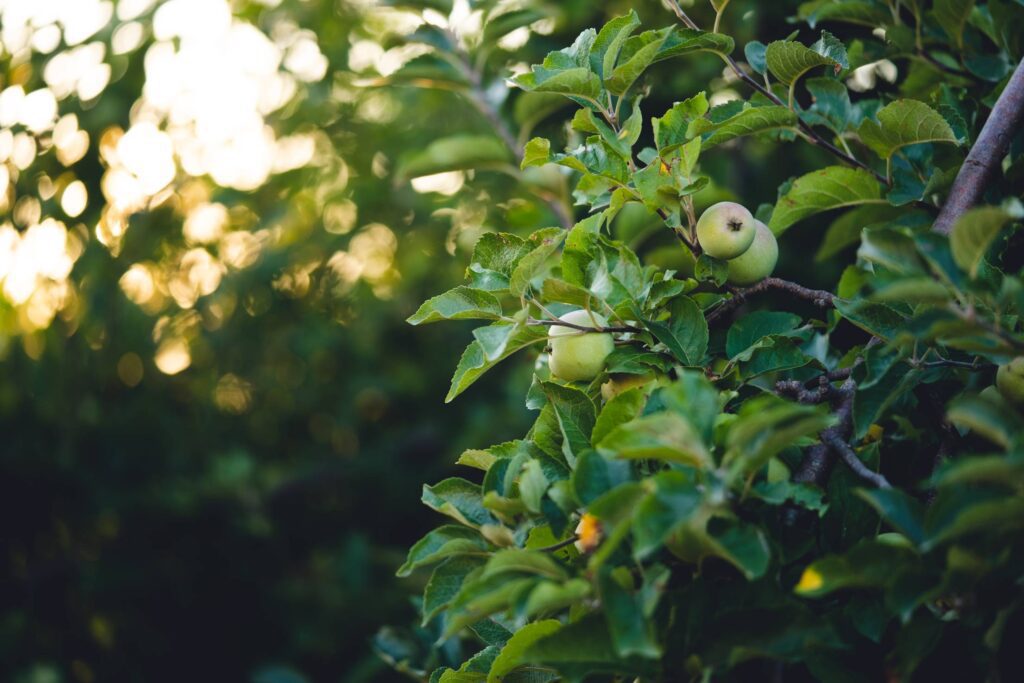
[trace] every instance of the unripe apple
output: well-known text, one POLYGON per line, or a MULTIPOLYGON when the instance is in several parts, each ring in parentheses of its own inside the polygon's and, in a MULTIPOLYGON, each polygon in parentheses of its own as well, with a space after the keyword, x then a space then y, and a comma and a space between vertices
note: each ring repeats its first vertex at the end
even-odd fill
POLYGON ((625 374, 618 373, 611 376, 609 380, 605 382, 601 386, 601 393, 603 398, 606 402, 610 401, 619 395, 631 389, 643 386, 653 381, 657 376, 653 373, 649 373, 641 375, 625 374))
MULTIPOLYGON (((589 333, 571 327, 554 325, 549 332, 549 341, 551 349, 549 367, 553 376, 566 381, 591 381, 604 370, 606 359, 614 349, 614 340, 610 333, 589 333)), ((576 310, 561 316, 560 320, 569 324, 587 328, 607 327, 607 320, 599 315, 585 310, 576 310)))
POLYGON ((745 207, 732 202, 720 202, 708 208, 701 216, 696 227, 698 240, 705 253, 714 258, 727 260, 736 258, 745 252, 753 243, 755 236, 755 219, 745 207))
POLYGON ((999 366, 996 378, 996 386, 998 390, 1007 401, 1017 406, 1024 406, 1024 356, 1020 356, 1006 364, 999 366))
POLYGON ((755 220, 755 237, 749 248, 739 256, 728 261, 728 283, 739 286, 746 286, 754 284, 770 276, 773 272, 777 263, 779 253, 777 241, 771 230, 763 222, 755 220))

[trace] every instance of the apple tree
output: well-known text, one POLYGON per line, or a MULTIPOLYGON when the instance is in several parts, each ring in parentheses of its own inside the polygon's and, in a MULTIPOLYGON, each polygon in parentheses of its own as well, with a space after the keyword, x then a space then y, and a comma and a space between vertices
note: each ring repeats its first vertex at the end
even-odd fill
MULTIPOLYGON (((503 361, 533 379, 524 399, 536 422, 520 439, 461 453, 464 474, 423 487, 423 503, 447 519, 412 547, 398 575, 423 575, 421 650, 402 649, 390 634, 377 640, 380 652, 402 669, 431 682, 591 680, 1017 680, 1024 620, 1024 242, 1020 229, 1024 183, 1024 4, 1011 0, 819 0, 792 5, 793 33, 737 44, 729 29, 747 20, 726 0, 685 5, 667 0, 664 13, 628 11, 510 76, 516 113, 536 102, 568 104, 548 138, 515 134, 528 120, 476 101, 528 173, 538 169, 568 184, 574 205, 552 204, 552 226, 527 235, 487 232, 476 243, 463 285, 427 300, 408 322, 479 321, 453 375, 447 401, 471 392, 475 381, 503 361), (729 190, 717 168, 745 165, 752 145, 783 150, 789 174, 772 203, 757 204, 729 190), (662 61, 679 70, 710 57, 736 95, 661 92, 662 61), (618 227, 641 212, 674 242, 670 267, 618 227), (813 286, 811 272, 828 258, 844 260, 829 288, 813 286), (808 146, 831 158, 826 164, 806 165, 808 146)), ((432 59, 472 67, 470 54, 429 23, 420 29, 432 59)), ((537 17, 485 10, 483 42, 474 49, 537 17)))

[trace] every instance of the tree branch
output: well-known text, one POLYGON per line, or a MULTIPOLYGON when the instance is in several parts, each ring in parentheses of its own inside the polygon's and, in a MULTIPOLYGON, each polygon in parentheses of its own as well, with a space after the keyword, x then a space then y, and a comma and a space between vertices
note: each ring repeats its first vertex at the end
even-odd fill
POLYGON ((789 281, 774 277, 770 277, 751 287, 735 291, 732 298, 725 301, 708 315, 707 319, 709 324, 733 312, 739 308, 753 295, 772 289, 777 289, 785 292, 793 296, 810 302, 817 307, 825 309, 832 307, 836 296, 827 291, 810 289, 789 281))
POLYGON ((857 476, 879 488, 889 489, 893 487, 884 476, 869 469, 859 458, 854 450, 845 440, 834 434, 823 434, 823 438, 827 444, 857 476))
POLYGON ((852 379, 848 379, 832 393, 832 406, 837 419, 836 424, 821 433, 821 443, 809 449, 793 478, 797 483, 811 483, 823 488, 834 464, 835 455, 829 440, 835 437, 845 442, 853 428, 853 406, 856 384, 852 379))
POLYGON ((1024 117, 1024 60, 1016 68, 1010 80, 994 106, 977 140, 971 149, 955 180, 933 228, 938 233, 948 235, 959 218, 980 201, 994 173, 1006 155, 1014 135, 1018 132, 1024 117))
POLYGON ((815 405, 820 404, 834 396, 836 390, 831 384, 832 380, 830 374, 824 374, 818 377, 818 386, 812 389, 807 389, 804 382, 797 380, 782 380, 776 383, 776 393, 792 398, 803 404, 815 405))

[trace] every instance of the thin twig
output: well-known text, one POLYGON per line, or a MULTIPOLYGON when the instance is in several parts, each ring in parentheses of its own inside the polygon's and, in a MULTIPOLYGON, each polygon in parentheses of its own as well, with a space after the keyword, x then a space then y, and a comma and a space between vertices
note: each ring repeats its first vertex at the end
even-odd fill
POLYGON ((558 543, 548 546, 536 549, 538 552, 555 552, 571 545, 580 539, 578 535, 574 535, 571 537, 558 543))
POLYGON ((1024 60, 1022 60, 994 106, 977 140, 971 149, 952 186, 948 196, 933 227, 933 231, 948 235, 959 218, 980 201, 990 184, 990 180, 1006 155, 1013 137, 1019 130, 1024 117, 1024 60))
POLYGON ((857 476, 879 488, 888 489, 892 487, 888 480, 882 475, 871 470, 861 461, 852 447, 844 440, 834 434, 827 434, 822 436, 827 444, 857 476))
POLYGON ((587 333, 633 333, 644 332, 641 328, 626 326, 590 327, 567 322, 562 320, 545 320, 529 319, 526 324, 532 326, 565 327, 587 333))

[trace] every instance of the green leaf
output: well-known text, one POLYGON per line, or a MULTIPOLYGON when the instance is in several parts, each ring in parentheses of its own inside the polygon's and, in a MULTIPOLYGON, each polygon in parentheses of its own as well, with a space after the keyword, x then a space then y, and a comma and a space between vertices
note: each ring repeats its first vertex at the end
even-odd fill
POLYGON ((497 362, 505 352, 509 343, 518 332, 522 331, 524 325, 518 323, 499 323, 475 329, 473 335, 482 350, 485 360, 492 362, 497 362))
POLYGON ((538 137, 530 140, 525 147, 523 159, 521 163, 521 169, 525 169, 532 166, 543 166, 551 161, 551 142, 547 139, 538 137))
POLYGON ((582 579, 571 579, 565 583, 541 582, 532 590, 523 609, 524 616, 528 617, 539 614, 550 613, 576 605, 590 596, 591 592, 591 585, 589 581, 582 579))
POLYGON ((807 81, 806 86, 814 99, 814 104, 806 115, 812 123, 822 122, 838 134, 845 132, 849 125, 853 116, 853 111, 848 89, 842 82, 829 78, 814 78, 807 81))
POLYGON ((793 445, 802 438, 815 436, 833 423, 835 419, 818 407, 797 404, 767 396, 746 402, 736 420, 731 423, 726 440, 726 451, 723 462, 730 466, 734 476, 746 476, 759 470, 784 449, 793 445))
POLYGON ((641 417, 614 429, 596 445, 599 450, 612 456, 629 459, 657 459, 700 467, 708 467, 713 460, 701 436, 684 416, 674 413, 662 412, 641 417))
POLYGON ((906 275, 919 275, 925 273, 926 267, 919 254, 913 238, 900 230, 884 226, 868 227, 862 231, 862 243, 857 255, 864 262, 879 265, 891 272, 906 275))
POLYGON ((659 150, 664 150, 683 144, 688 140, 687 131, 692 122, 703 117, 709 111, 709 105, 705 93, 702 92, 684 101, 676 104, 660 118, 654 118, 652 122, 656 144, 659 150))
POLYGON ((475 468, 486 472, 497 459, 497 457, 487 450, 469 449, 462 453, 456 463, 457 464, 475 468))
POLYGON ((835 307, 843 317, 858 327, 886 341, 890 341, 905 330, 908 319, 892 307, 884 304, 877 304, 860 301, 847 301, 837 298, 834 302, 835 307))
POLYGON ((874 28, 892 23, 892 17, 889 11, 881 4, 864 0, 818 0, 814 2, 804 2, 799 9, 799 17, 808 22, 811 28, 815 28, 818 23, 829 21, 850 23, 874 28))
POLYGON ((520 237, 507 233, 486 233, 477 241, 466 275, 475 288, 490 291, 508 290, 509 279, 518 262, 533 249, 533 245, 520 237))
POLYGON ((678 471, 664 471, 651 478, 654 488, 637 506, 632 526, 634 556, 639 562, 660 549, 673 530, 680 524, 686 524, 703 506, 703 494, 694 481, 689 477, 678 471))
POLYGON ((646 68, 652 64, 658 56, 666 40, 672 34, 673 28, 668 28, 657 32, 647 32, 626 41, 622 54, 623 60, 611 73, 605 72, 604 84, 612 94, 622 96, 640 76, 646 68))
POLYGON ((609 571, 605 570, 599 573, 598 583, 603 609, 606 615, 613 645, 618 656, 623 657, 634 655, 653 659, 661 656, 661 649, 656 641, 653 626, 644 616, 639 595, 632 594, 622 587, 609 571))
POLYGON ((607 457, 595 451, 591 450, 583 453, 578 460, 571 476, 572 487, 578 501, 585 506, 589 505, 607 492, 632 479, 631 465, 627 462, 607 457))
POLYGON ((951 290, 945 285, 931 277, 922 276, 901 279, 887 285, 883 285, 870 296, 870 300, 885 303, 897 303, 901 302, 915 304, 919 303, 942 304, 952 301, 951 290))
POLYGON ((727 261, 711 257, 703 252, 698 258, 694 267, 694 276, 698 282, 713 284, 716 288, 724 285, 728 277, 729 267, 727 261))
POLYGON ((420 151, 403 158, 396 168, 397 178, 407 179, 459 170, 501 167, 508 164, 512 159, 511 153, 503 141, 495 137, 476 135, 457 135, 434 141, 420 151))
POLYGON ((822 32, 822 39, 811 48, 794 41, 776 41, 769 44, 766 51, 766 63, 772 74, 784 84, 790 85, 814 68, 829 66, 836 73, 847 67, 845 50, 839 42, 827 32, 822 32))
POLYGON ((631 421, 640 415, 646 403, 646 396, 640 388, 634 388, 623 392, 606 403, 598 416, 592 435, 592 440, 598 444, 605 436, 619 426, 631 421))
POLYGON ((692 137, 698 135, 703 136, 703 148, 707 149, 740 137, 756 134, 772 130, 791 128, 797 125, 797 115, 785 106, 772 105, 761 107, 749 107, 737 114, 721 122, 716 123, 704 118, 695 121, 689 126, 688 135, 692 137))
POLYGON ((954 260, 959 267, 970 274, 972 278, 976 278, 983 259, 1010 219, 1009 215, 998 207, 981 207, 969 211, 956 221, 950 236, 950 244, 954 260))
POLYGON ((424 485, 423 489, 422 500, 424 504, 438 512, 447 515, 468 526, 476 526, 495 522, 493 518, 483 505, 481 486, 461 478, 454 477, 443 480, 434 486, 424 485))
POLYGON ((779 200, 772 215, 769 226, 776 235, 780 235, 792 225, 812 215, 835 209, 866 204, 884 204, 879 182, 867 171, 834 166, 807 174, 794 181, 786 193, 779 200))
POLYGON ((915 100, 904 99, 892 102, 877 113, 877 122, 871 119, 866 119, 862 122, 858 133, 863 142, 884 159, 888 160, 898 150, 909 145, 932 142, 958 144, 958 139, 947 121, 936 111, 926 104, 915 100))
POLYGON ((898 489, 861 489, 855 493, 871 505, 887 523, 900 532, 916 545, 920 545, 925 541, 924 520, 924 508, 920 502, 898 489))
POLYGON ((975 6, 975 0, 935 0, 933 13, 936 20, 957 47, 963 50, 963 32, 969 18, 975 6))
POLYGON ((570 463, 591 445, 591 437, 596 421, 596 407, 587 394, 575 388, 547 381, 540 384, 555 413, 563 438, 563 451, 567 450, 570 463))
POLYGON ((718 391, 701 371, 693 370, 679 371, 677 380, 661 390, 658 397, 667 409, 674 411, 685 417, 694 428, 707 445, 712 443, 714 425, 720 413, 720 396, 718 391))
POLYGON ((764 575, 770 563, 771 555, 767 539, 763 531, 755 526, 740 521, 715 517, 711 519, 707 526, 707 534, 716 547, 716 554, 732 564, 743 573, 747 580, 754 580, 764 575))
POLYGON ((672 364, 665 355, 639 349, 634 346, 618 346, 607 359, 606 371, 610 373, 639 374, 647 374, 653 370, 668 371, 672 364))
POLYGON ((749 382, 760 375, 803 367, 812 362, 813 358, 804 353, 800 348, 801 340, 775 335, 764 339, 753 347, 740 354, 737 358, 744 381, 749 382))
POLYGON ((519 480, 519 495, 528 510, 535 514, 541 514, 543 497, 548 490, 550 483, 544 471, 541 461, 537 460, 531 460, 524 465, 519 480))
POLYGON ((403 577, 410 575, 416 568, 435 563, 450 557, 468 555, 482 557, 488 556, 489 546, 476 530, 463 526, 455 525, 444 525, 433 530, 413 545, 404 564, 396 572, 396 576, 403 577))
POLYGON ((765 337, 789 333, 797 328, 801 322, 801 317, 790 313, 770 311, 756 311, 737 320, 730 328, 727 336, 726 347, 726 352, 729 357, 734 359, 743 352, 751 348, 765 337))
POLYGON ((693 29, 676 28, 665 40, 655 61, 662 61, 668 59, 703 51, 719 53, 725 55, 731 54, 735 46, 733 38, 724 34, 705 32, 693 29))
POLYGON ((646 321, 646 326, 669 350, 682 363, 689 366, 700 366, 707 352, 709 334, 706 320, 701 310, 693 300, 685 296, 680 296, 673 300, 668 308, 669 316, 668 321, 646 321))
POLYGON ((467 626, 478 622, 484 618, 496 613, 505 611, 525 598, 540 579, 533 577, 516 578, 503 575, 497 575, 485 579, 474 576, 465 582, 459 593, 451 602, 448 609, 444 633, 444 638, 450 638, 467 626))
POLYGON ((866 541, 856 545, 844 556, 829 555, 816 561, 807 568, 794 590, 799 595, 806 597, 820 597, 845 588, 865 588, 886 586, 897 576, 903 567, 914 561, 916 557, 911 549, 875 541, 866 541))
POLYGON ((628 14, 614 18, 605 24, 597 35, 589 55, 589 62, 592 70, 600 76, 604 77, 611 74, 617 61, 621 50, 624 43, 641 23, 635 10, 631 10, 628 14))
POLYGON ((755 72, 761 75, 767 74, 767 59, 766 57, 767 47, 764 43, 755 40, 748 43, 744 49, 744 54, 748 63, 755 72))
POLYGON ((651 164, 635 173, 633 180, 645 206, 652 212, 674 204, 678 205, 678 193, 674 185, 674 180, 669 170, 665 167, 660 158, 656 158, 651 164))
POLYGON ((551 228, 538 231, 531 235, 530 242, 537 245, 533 250, 519 261, 510 278, 510 292, 515 296, 520 297, 524 296, 529 288, 534 277, 541 273, 545 264, 561 245, 565 238, 567 232, 560 228, 551 228))
POLYGON ((469 387, 485 373, 500 362, 520 349, 547 340, 547 332, 537 327, 520 326, 512 337, 508 341, 503 352, 499 358, 490 360, 486 357, 485 350, 478 341, 472 342, 463 353, 451 383, 451 387, 444 402, 450 402, 469 387))
POLYGON ((555 632, 539 639, 530 646, 523 656, 524 662, 555 667, 565 677, 571 680, 581 680, 585 677, 597 674, 620 674, 633 676, 650 674, 657 669, 656 663, 643 658, 624 659, 618 656, 604 616, 596 613, 569 624, 555 632))
POLYGON ((502 311, 501 305, 495 296, 486 291, 460 286, 424 302, 414 315, 407 319, 408 324, 417 325, 445 320, 484 319, 494 320, 501 317, 502 311))
POLYGON ((425 627, 458 593, 466 577, 474 570, 483 565, 483 558, 471 555, 451 556, 435 568, 425 588, 422 607, 423 618, 422 622, 425 627))
POLYGON ((947 411, 947 417, 954 424, 963 429, 969 429, 1004 448, 1009 449, 1022 438, 1019 415, 1003 401, 981 395, 961 397, 952 402, 947 411))
POLYGON ((843 214, 830 225, 823 241, 815 257, 815 261, 823 261, 837 255, 850 246, 859 242, 862 231, 865 227, 889 221, 897 216, 901 212, 887 204, 870 204, 853 209, 843 214))
POLYGON ((593 101, 599 97, 601 90, 601 79, 588 68, 582 67, 572 68, 550 72, 534 65, 533 72, 514 78, 513 83, 530 92, 551 93, 579 97, 583 99, 593 101))
POLYGON ((519 574, 536 575, 555 580, 563 580, 567 578, 566 571, 550 556, 540 551, 516 549, 500 550, 492 556, 485 566, 480 576, 481 579, 487 579, 500 574, 519 574))
POLYGON ((520 28, 528 26, 547 17, 547 14, 535 9, 519 9, 504 12, 490 17, 484 29, 482 43, 487 44, 493 44, 506 35, 520 28))
POLYGON ((507 675, 523 664, 528 663, 524 656, 533 644, 542 638, 556 632, 562 628, 562 624, 556 620, 546 620, 526 625, 514 633, 502 649, 492 666, 487 678, 488 683, 501 683, 507 675))
POLYGON ((824 491, 816 486, 806 483, 787 481, 770 482, 758 482, 751 490, 751 494, 756 497, 771 505, 782 506, 790 502, 823 515, 828 506, 824 501, 824 491))
POLYGON ((921 380, 920 370, 911 369, 908 365, 899 364, 893 366, 874 384, 867 388, 859 388, 854 398, 854 434, 857 439, 863 438, 868 432, 870 426, 881 419, 887 409, 915 387, 921 380))
POLYGON ((929 536, 922 549, 929 550, 941 544, 967 536, 987 536, 1017 538, 1024 527, 1024 497, 1017 492, 1011 492, 980 488, 976 489, 951 489, 942 491, 928 510, 926 524, 929 536))

